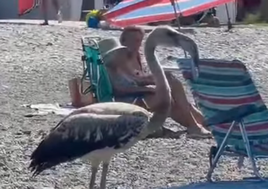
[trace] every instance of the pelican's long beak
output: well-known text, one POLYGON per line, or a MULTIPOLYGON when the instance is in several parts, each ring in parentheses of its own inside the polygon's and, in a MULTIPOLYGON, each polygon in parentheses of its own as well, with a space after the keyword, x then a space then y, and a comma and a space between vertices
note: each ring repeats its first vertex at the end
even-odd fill
MULTIPOLYGON (((199 56, 198 51, 196 52, 191 55, 192 59, 192 66, 191 64, 193 77, 194 80, 198 78, 200 69, 199 66, 199 56)), ((197 48, 196 50, 198 50, 197 48)))
POLYGON ((186 38, 186 40, 180 42, 180 45, 182 49, 189 53, 192 59, 194 60, 196 68, 197 67, 199 67, 199 55, 198 48, 194 41, 193 42, 190 38, 190 40, 186 38))
POLYGON ((186 36, 183 36, 183 38, 180 38, 180 42, 179 42, 182 49, 189 53, 193 61, 191 66, 192 70, 193 76, 194 79, 198 77, 199 73, 199 55, 198 48, 195 42, 190 38, 186 36))
POLYGON ((198 77, 199 71, 199 54, 197 45, 194 41, 194 40, 187 36, 177 31, 171 31, 173 32, 168 32, 168 35, 173 39, 176 44, 174 44, 178 47, 181 47, 184 51, 188 52, 193 60, 192 65, 191 64, 193 76, 194 78, 198 77))

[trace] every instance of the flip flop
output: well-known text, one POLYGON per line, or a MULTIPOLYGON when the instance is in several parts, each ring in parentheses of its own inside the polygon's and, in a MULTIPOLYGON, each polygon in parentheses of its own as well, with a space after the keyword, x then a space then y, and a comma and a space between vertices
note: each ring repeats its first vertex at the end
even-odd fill
POLYGON ((50 25, 47 23, 49 22, 44 22, 39 25, 43 26, 50 25))

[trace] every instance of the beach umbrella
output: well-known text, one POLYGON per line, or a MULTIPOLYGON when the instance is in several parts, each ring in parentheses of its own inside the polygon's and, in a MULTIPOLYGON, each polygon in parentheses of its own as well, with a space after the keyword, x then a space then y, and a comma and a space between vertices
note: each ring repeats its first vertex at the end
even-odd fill
POLYGON ((122 27, 139 24, 145 24, 154 22, 165 21, 170 21, 177 18, 178 14, 182 16, 188 16, 196 14, 202 12, 206 10, 220 5, 225 4, 235 0, 161 0, 156 3, 130 12, 119 16, 108 19, 107 21, 114 25, 122 27))
POLYGON ((28 13, 40 5, 41 1, 42 0, 18 0, 18 11, 19 16, 21 16, 27 13, 28 13))
POLYGON ((158 2, 161 2, 161 0, 124 0, 108 11, 104 14, 104 17, 107 19, 109 19, 126 14, 132 11, 142 8, 152 5, 158 2))

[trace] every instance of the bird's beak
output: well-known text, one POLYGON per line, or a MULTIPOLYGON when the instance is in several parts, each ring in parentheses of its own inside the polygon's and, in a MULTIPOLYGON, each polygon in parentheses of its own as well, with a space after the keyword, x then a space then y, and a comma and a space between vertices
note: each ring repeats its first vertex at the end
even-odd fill
POLYGON ((175 42, 177 47, 181 47, 182 49, 190 54, 193 61, 191 66, 192 68, 193 77, 196 78, 198 77, 199 73, 199 55, 198 48, 195 42, 190 38, 178 32, 169 32, 168 35, 173 38, 173 39, 175 42))
POLYGON ((199 66, 199 57, 198 50, 197 47, 193 54, 191 54, 192 60, 193 61, 191 67, 192 65, 192 69, 193 79, 194 79, 198 78, 200 69, 199 66))
POLYGON ((194 65, 196 68, 196 70, 197 68, 199 72, 199 56, 195 56, 194 58, 193 56, 194 65))
POLYGON ((196 78, 198 77, 199 73, 199 55, 198 48, 195 42, 191 39, 187 37, 188 38, 184 38, 184 40, 179 39, 181 40, 179 41, 180 45, 179 46, 184 50, 189 53, 193 61, 191 66, 192 68, 193 77, 196 78))

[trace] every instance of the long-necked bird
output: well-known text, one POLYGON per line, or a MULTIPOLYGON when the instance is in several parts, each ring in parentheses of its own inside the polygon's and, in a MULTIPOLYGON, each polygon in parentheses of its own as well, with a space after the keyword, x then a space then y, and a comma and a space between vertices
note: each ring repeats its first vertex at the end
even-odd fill
POLYGON ((96 174, 100 163, 103 163, 103 167, 100 186, 101 189, 106 189, 106 177, 110 160, 113 155, 117 153, 123 152, 148 135, 161 128, 169 113, 171 99, 170 88, 163 70, 155 54, 155 50, 156 46, 161 45, 181 47, 192 55, 194 59, 198 59, 197 47, 193 40, 186 36, 169 27, 158 27, 151 32, 146 40, 144 49, 147 62, 150 69, 154 77, 156 86, 155 93, 159 99, 158 104, 153 113, 149 112, 141 107, 131 104, 116 102, 99 103, 80 108, 76 110, 59 122, 41 142, 31 155, 31 160, 30 167, 34 177, 46 169, 50 168, 64 162, 68 162, 80 158, 87 160, 91 163, 91 178, 89 188, 93 189, 95 184, 96 174))

